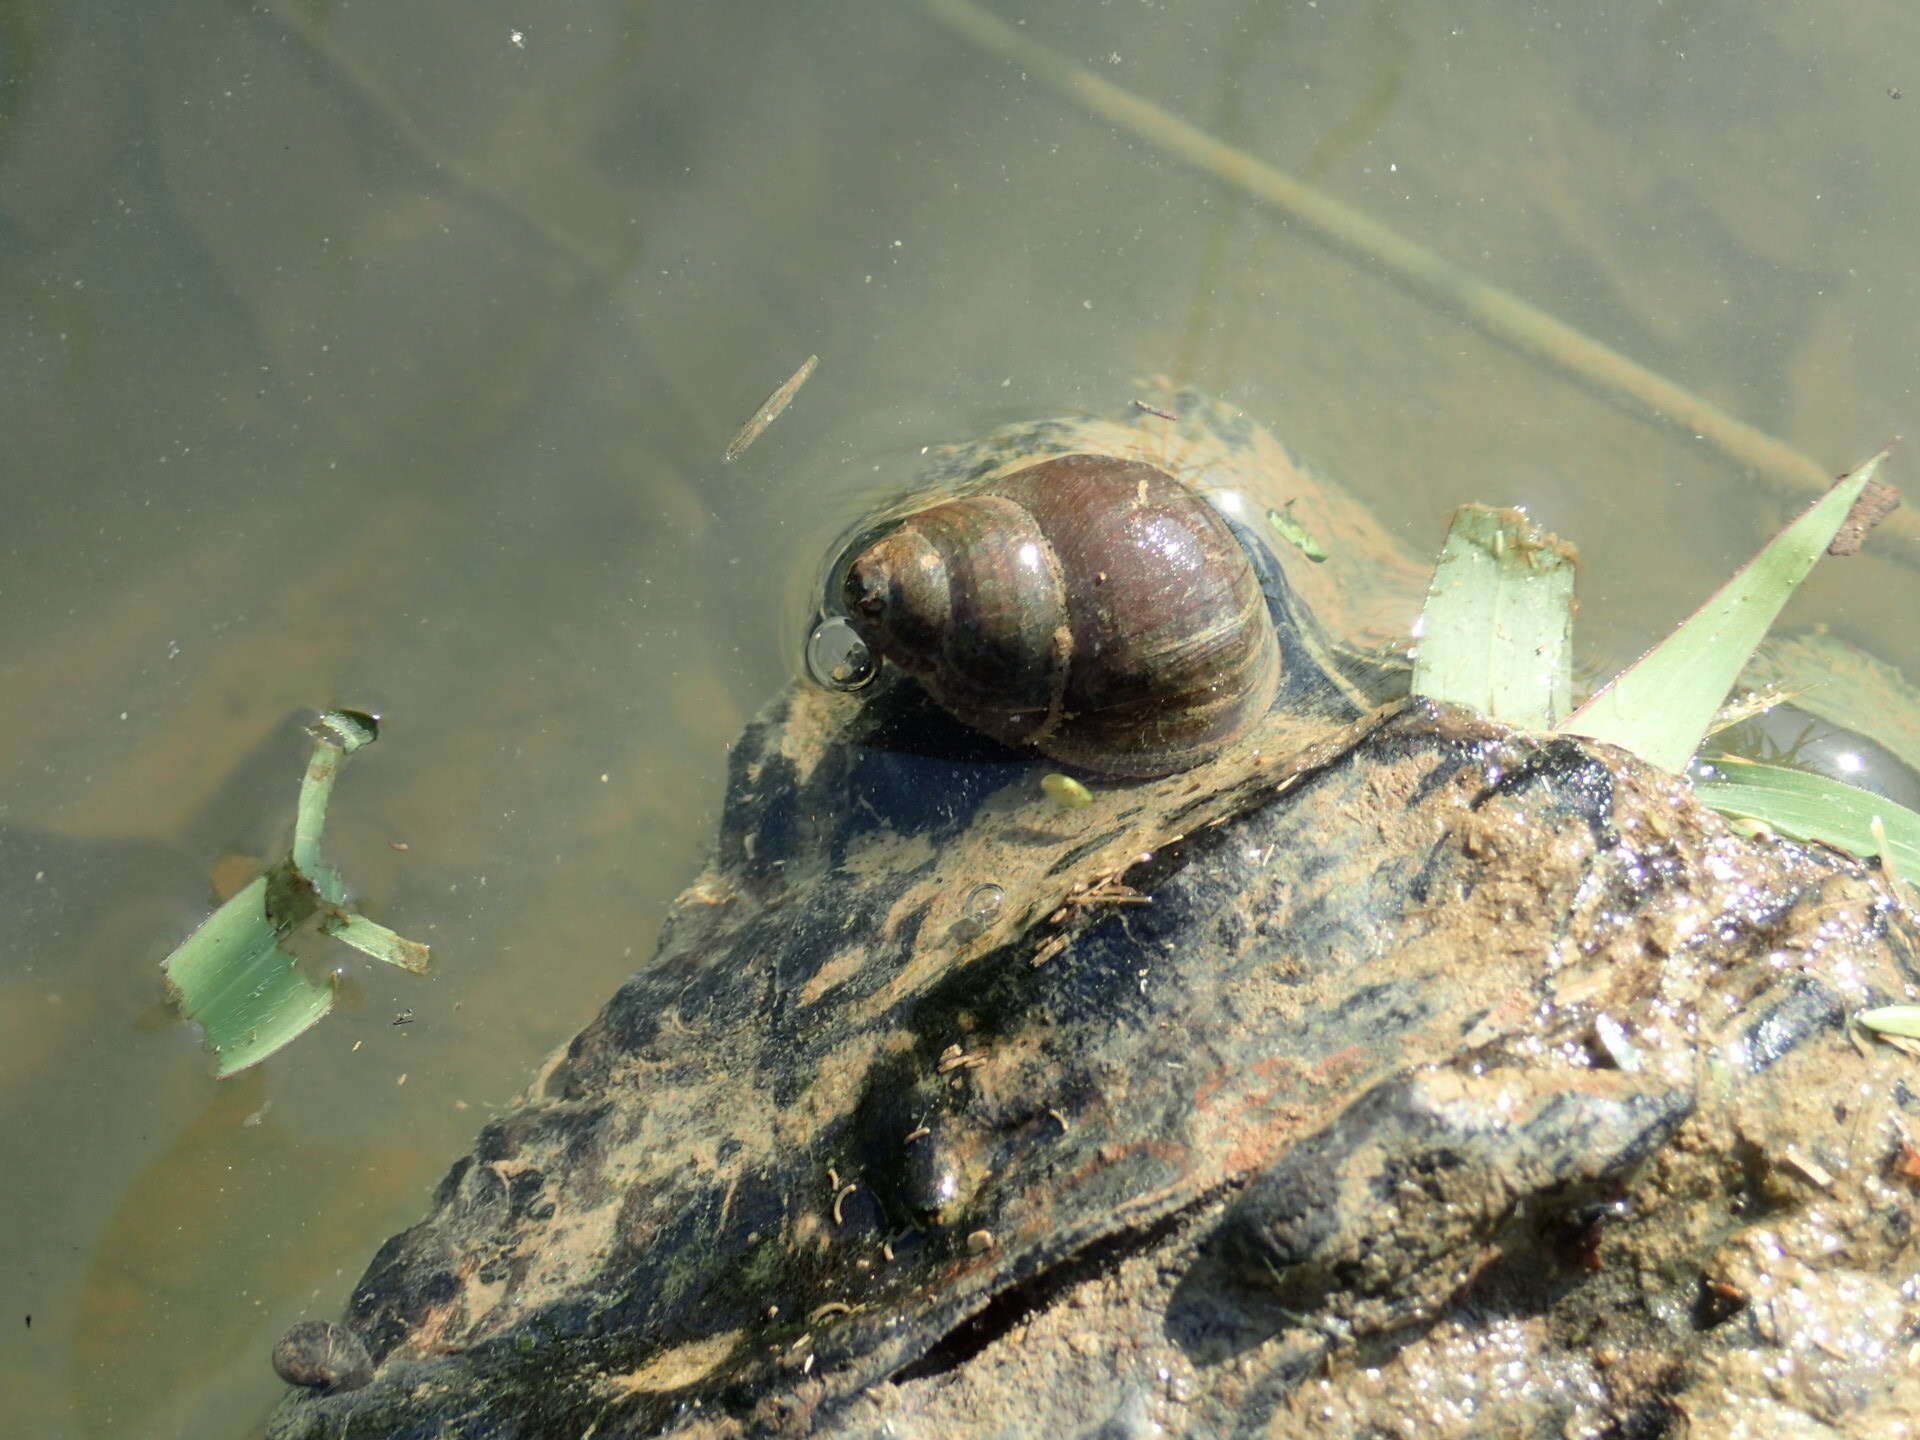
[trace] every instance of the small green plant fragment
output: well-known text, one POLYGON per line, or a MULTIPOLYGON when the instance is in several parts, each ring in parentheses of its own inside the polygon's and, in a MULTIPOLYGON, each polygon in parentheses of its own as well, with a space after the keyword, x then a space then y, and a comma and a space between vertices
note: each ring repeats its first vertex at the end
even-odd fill
POLYGON ((291 854, 229 899, 162 963, 170 1001, 183 1017, 200 1025, 222 1079, 265 1059, 324 1018, 335 1001, 334 985, 310 978, 289 947, 297 934, 332 935, 377 959, 421 974, 428 968, 429 949, 345 909, 345 887, 336 871, 323 860, 320 847, 328 798, 345 757, 377 736, 377 723, 356 711, 323 713, 309 729, 316 741, 302 782, 291 854))
POLYGON ((1465 705, 1490 718, 1523 728, 1548 729, 1569 712, 1571 689, 1571 638, 1575 557, 1572 548, 1533 525, 1522 511, 1467 504, 1456 511, 1421 614, 1412 680, 1412 693, 1465 705))
POLYGON ((1609 682, 1559 728, 1631 750, 1648 762, 1679 772, 1705 737, 1730 689, 1785 603, 1830 544, 1887 453, 1882 451, 1846 478, 1778 534, 1674 632, 1609 682))
POLYGON ((269 877, 263 874, 230 898, 166 960, 165 967, 170 1001, 183 1016, 199 1023, 216 1058, 216 1073, 224 1078, 266 1058, 319 1021, 331 1010, 335 997, 333 985, 311 981, 294 958, 279 947, 281 935, 265 917, 269 877))
POLYGON ((1855 1020, 1864 1027, 1879 1034, 1893 1035, 1913 1039, 1920 1039, 1920 1005, 1892 1005, 1861 1011, 1856 1014, 1855 1020))
POLYGON ((1283 507, 1267 509, 1267 520, 1278 535, 1313 563, 1321 563, 1329 558, 1328 552, 1311 532, 1295 518, 1292 512, 1297 500, 1289 500, 1283 507))
POLYGON ((1051 772, 1041 776, 1040 786, 1044 793, 1060 808, 1070 810, 1084 807, 1092 803, 1093 795, 1083 783, 1072 777, 1056 772, 1051 772))
POLYGON ((1703 802, 1727 815, 1759 821, 1778 833, 1833 846, 1862 857, 1881 856, 1892 872, 1904 876, 1920 875, 1920 814, 1883 797, 1836 780, 1806 771, 1720 755, 1695 774, 1694 789, 1703 802))

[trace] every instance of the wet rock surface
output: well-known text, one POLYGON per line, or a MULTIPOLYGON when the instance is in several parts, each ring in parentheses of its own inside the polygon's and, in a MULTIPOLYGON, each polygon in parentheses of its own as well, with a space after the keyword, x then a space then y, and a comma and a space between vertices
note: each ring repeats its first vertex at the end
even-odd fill
POLYGON ((1048 770, 965 734, 904 685, 857 697, 801 687, 780 698, 739 739, 715 854, 676 904, 656 955, 452 1168, 423 1219, 374 1257, 325 1353, 368 1359, 289 1396, 270 1427, 275 1440, 462 1434, 476 1437, 824 1435, 866 1437, 1903 1435, 1917 1412, 1915 1060, 1849 1031, 1852 1011, 1914 997, 1916 927, 1879 870, 1822 848, 1738 836, 1678 779, 1581 740, 1520 734, 1420 701, 1370 711, 1366 648, 1410 621, 1421 578, 1377 527, 1242 417, 1189 392, 1160 391, 1131 419, 1022 426, 933 457, 932 484, 962 483, 1047 453, 1123 454, 1239 495, 1243 544, 1270 505, 1309 527, 1332 558, 1255 555, 1287 668, 1274 713, 1233 750, 1178 776, 1092 787, 1088 804, 1058 807, 1038 783, 1048 770))
POLYGON ((681 900, 659 954, 449 1173, 426 1220, 382 1249, 345 1317, 376 1364, 364 1389, 289 1398, 275 1436, 470 1434, 1194 1435, 1896 1433, 1915 1406, 1913 1061, 1848 1034, 1848 1011, 1908 997, 1916 979, 1912 926, 1875 870, 1821 849, 1736 836, 1671 777, 1574 739, 1521 736, 1424 703, 1263 743, 1186 777, 1110 791, 1066 817, 1036 802, 1031 779, 842 744, 851 701, 800 691, 773 707, 741 742, 717 860, 681 900), (869 795, 944 795, 912 828, 849 823, 869 795), (963 907, 984 876, 1005 892, 986 928, 963 907), (1073 887, 1111 876, 1148 899, 1119 905, 1073 887))

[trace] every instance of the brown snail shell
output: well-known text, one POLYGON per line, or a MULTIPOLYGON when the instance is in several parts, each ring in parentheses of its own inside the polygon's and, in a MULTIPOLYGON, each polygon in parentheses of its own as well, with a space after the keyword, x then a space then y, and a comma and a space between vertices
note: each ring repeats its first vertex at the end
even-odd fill
POLYGON ((843 596, 850 624, 874 651, 913 676, 938 703, 963 723, 1007 745, 1031 747, 1072 766, 1112 775, 1151 776, 1189 768, 1242 734, 1271 707, 1279 684, 1281 652, 1258 577, 1227 522, 1201 496, 1155 465, 1103 455, 1073 454, 1034 464, 911 515, 870 543, 847 567, 843 596))

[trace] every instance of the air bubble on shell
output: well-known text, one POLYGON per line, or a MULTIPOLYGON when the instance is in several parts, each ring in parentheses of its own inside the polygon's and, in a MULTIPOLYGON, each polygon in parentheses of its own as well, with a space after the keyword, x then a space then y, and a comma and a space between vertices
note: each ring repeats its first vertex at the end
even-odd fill
POLYGON ((805 661, 808 674, 815 682, 828 689, 845 692, 859 690, 872 682, 878 672, 878 662, 870 648, 845 617, 834 616, 823 619, 815 625, 806 642, 805 661))

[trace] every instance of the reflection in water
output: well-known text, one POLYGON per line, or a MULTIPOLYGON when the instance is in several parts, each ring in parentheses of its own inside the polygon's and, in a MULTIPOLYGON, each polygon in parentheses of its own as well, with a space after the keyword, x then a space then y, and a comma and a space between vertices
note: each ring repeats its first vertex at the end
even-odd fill
MULTIPOLYGON (((509 1095, 649 952, 660 914, 705 845, 732 736, 790 673, 798 637, 783 599, 850 521, 915 473, 923 449, 1023 416, 1110 409, 1167 369, 1272 424, 1424 555, 1458 501, 1526 502, 1585 554, 1583 629, 1623 659, 1688 610, 1776 519, 1738 477, 1430 311, 930 23, 918 5, 664 7, 586 0, 550 27, 490 0, 403 7, 103 4, 112 23, 69 25, 48 6, 0 34, 17 80, 0 115, 0 422, 10 447, 0 666, 0 823, 71 846, 43 867, 74 915, 118 918, 14 943, 1 966, 14 1250, 37 1319, 0 1329, 0 1386, 39 1432, 239 1435, 278 1393, 267 1351, 310 1304, 326 1310, 475 1128, 474 1107, 509 1095), (391 725, 333 819, 330 842, 382 922, 434 944, 442 972, 423 997, 386 987, 267 1066, 259 1104, 214 1091, 183 1033, 130 1028, 154 995, 152 966, 204 911, 206 866, 224 849, 273 854, 292 789, 282 769, 246 767, 292 711, 374 701, 391 725), (771 380, 810 353, 825 357, 803 399, 730 466, 719 455, 771 380)), ((1502 0, 1469 14, 1400 7, 1218 4, 1082 7, 1025 27, 1074 63, 1225 138, 1839 468, 1911 412, 1910 148, 1878 73, 1903 38, 1870 18, 1813 33, 1793 6, 1667 7, 1662 29, 1502 0)), ((1818 598, 1920 671, 1913 578, 1872 558, 1817 580, 1818 598)))
POLYGON ((186 1423, 197 1386, 238 1366, 253 1369, 264 1363, 256 1342, 266 1297, 312 1293, 337 1304, 341 1258, 354 1252, 367 1216, 389 1213, 422 1182, 420 1158, 402 1141, 348 1148, 298 1142, 268 1112, 266 1072, 256 1068, 216 1087, 166 1150, 136 1172, 95 1250, 79 1300, 78 1336, 69 1377, 70 1405, 93 1433, 137 1429, 159 1417, 186 1423), (184 1365, 166 1338, 174 1334, 191 1337, 192 1365, 184 1365), (302 1210, 289 1214, 287 1195, 303 1196, 302 1210))
POLYGON ((1731 755, 1809 771, 1868 791, 1920 812, 1920 777, 1893 751, 1870 736, 1837 726, 1790 704, 1783 704, 1721 732, 1713 741, 1713 748, 1731 755))

